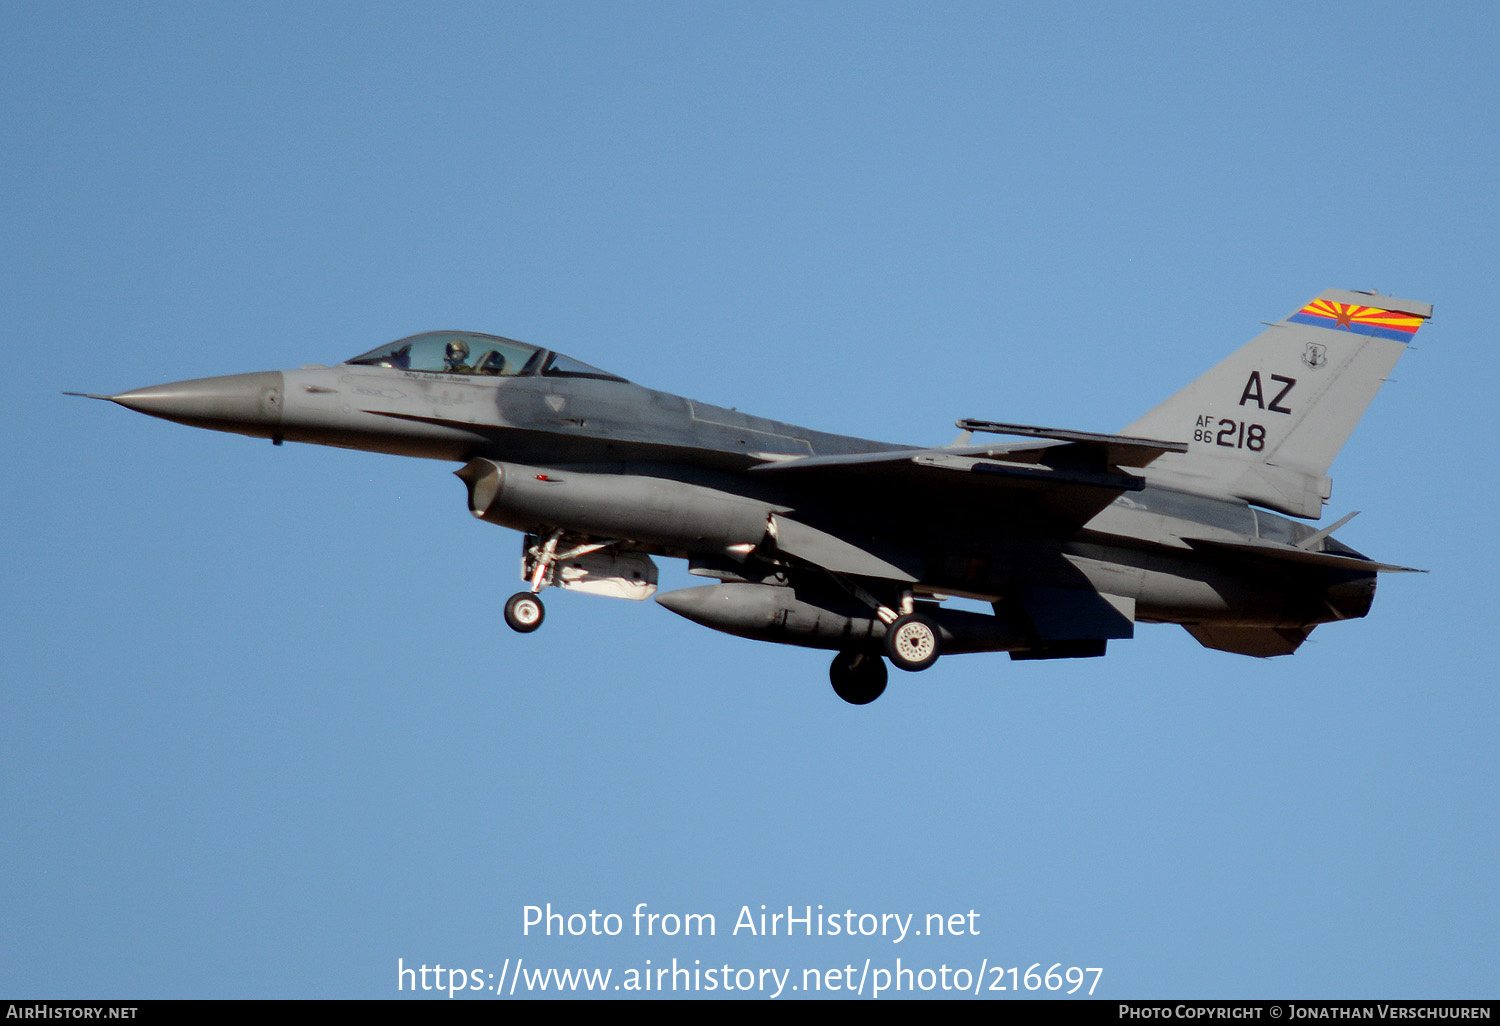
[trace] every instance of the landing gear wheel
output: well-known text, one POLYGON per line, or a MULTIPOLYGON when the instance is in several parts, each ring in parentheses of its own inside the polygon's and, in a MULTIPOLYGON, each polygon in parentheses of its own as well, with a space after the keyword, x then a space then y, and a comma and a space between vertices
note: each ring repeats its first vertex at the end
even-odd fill
POLYGON ((909 614, 899 618, 886 629, 885 646, 888 657, 895 666, 907 671, 920 671, 932 665, 940 655, 940 639, 938 631, 934 623, 920 614, 909 614))
POLYGON ((545 609, 540 599, 534 594, 527 592, 514 594, 504 606, 504 619, 509 627, 518 633, 531 633, 542 625, 545 615, 545 609))
POLYGON ((888 672, 884 662, 877 654, 859 652, 841 652, 834 659, 830 669, 830 677, 834 690, 839 697, 850 704, 859 705, 869 704, 881 696, 887 686, 888 672))

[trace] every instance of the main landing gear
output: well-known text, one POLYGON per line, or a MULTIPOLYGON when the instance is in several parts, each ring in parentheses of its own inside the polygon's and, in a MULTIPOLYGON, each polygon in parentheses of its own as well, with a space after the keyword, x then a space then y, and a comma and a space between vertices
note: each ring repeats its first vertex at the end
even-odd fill
POLYGON ((940 636, 934 623, 921 614, 909 613, 900 617, 887 627, 885 642, 886 654, 894 665, 901 669, 914 672, 928 668, 936 661, 940 653, 940 636))
POLYGON ((834 659, 830 668, 830 679, 836 694, 846 702, 856 705, 869 704, 881 696, 887 687, 888 672, 884 662, 879 655, 867 652, 841 652, 834 659))
MULTIPOLYGON (((898 618, 886 628, 885 652, 892 664, 903 670, 914 672, 929 668, 940 655, 940 635, 934 623, 922 614, 909 613, 898 618)), ((830 668, 830 679, 837 696, 854 705, 868 705, 882 695, 888 683, 888 672, 885 662, 878 653, 867 651, 844 651, 835 657, 830 668)))
MULTIPOLYGON (((897 668, 910 672, 925 670, 936 662, 941 652, 941 634, 934 620, 918 610, 910 592, 901 595, 900 612, 885 605, 857 585, 841 580, 854 596, 869 604, 886 627, 884 639, 884 654, 897 668)), ((830 678, 837 696, 852 704, 864 706, 882 695, 887 685, 888 671, 878 653, 866 651, 844 651, 836 656, 830 668, 830 678)))

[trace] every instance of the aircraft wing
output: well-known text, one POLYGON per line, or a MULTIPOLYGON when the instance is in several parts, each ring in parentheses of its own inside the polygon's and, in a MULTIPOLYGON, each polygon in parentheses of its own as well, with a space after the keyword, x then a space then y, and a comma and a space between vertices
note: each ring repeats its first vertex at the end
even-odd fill
POLYGON ((1006 506, 1019 515, 1033 515, 1061 528, 1080 527, 1123 492, 1141 490, 1145 479, 1125 468, 1142 468, 1166 453, 1187 451, 1184 443, 962 419, 957 424, 966 431, 984 431, 1027 436, 1033 440, 1003 443, 889 450, 875 453, 810 457, 763 463, 753 472, 801 479, 808 483, 825 483, 830 487, 861 487, 894 491, 918 487, 925 496, 941 491, 957 501, 970 500, 1006 506))

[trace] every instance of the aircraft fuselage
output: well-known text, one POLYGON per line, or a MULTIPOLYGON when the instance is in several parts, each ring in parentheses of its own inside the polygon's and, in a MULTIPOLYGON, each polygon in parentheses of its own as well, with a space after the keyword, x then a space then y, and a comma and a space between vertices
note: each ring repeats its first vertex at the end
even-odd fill
MULTIPOLYGON (((110 397, 131 409, 183 423, 260 437, 465 463, 487 461, 509 470, 505 499, 472 509, 476 516, 538 536, 554 530, 614 540, 642 552, 701 561, 731 581, 737 558, 764 548, 767 521, 779 513, 830 531, 879 539, 880 558, 904 571, 918 593, 1000 600, 1022 588, 1087 588, 1135 599, 1135 620, 1190 623, 1224 621, 1246 626, 1293 627, 1364 615, 1374 592, 1374 574, 1318 567, 1272 568, 1239 558, 1209 558, 1180 539, 1218 537, 1226 541, 1311 534, 1307 526, 1247 505, 1146 486, 1115 499, 1079 530, 1050 530, 1045 520, 999 503, 955 502, 938 481, 922 493, 785 483, 752 468, 794 458, 902 451, 909 447, 806 429, 615 380, 529 377, 491 378, 344 365, 185 381, 110 397)), ((835 637, 817 647, 838 647, 835 637)))

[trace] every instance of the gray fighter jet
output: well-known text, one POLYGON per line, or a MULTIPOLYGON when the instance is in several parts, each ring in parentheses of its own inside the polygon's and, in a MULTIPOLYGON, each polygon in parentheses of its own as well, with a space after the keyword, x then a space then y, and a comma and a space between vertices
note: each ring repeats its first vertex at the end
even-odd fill
POLYGON ((697 623, 743 637, 835 651, 830 674, 836 694, 855 705, 874 701, 887 687, 886 659, 903 670, 923 671, 944 654, 1006 651, 1014 660, 1100 656, 1110 640, 1130 638, 1137 622, 1176 623, 1209 648, 1259 657, 1292 654, 1318 624, 1367 614, 1379 572, 1408 569, 1374 562, 1331 537, 1350 517, 1321 530, 1287 517, 1318 518, 1331 493, 1330 465, 1431 306, 1374 294, 1329 290, 1260 335, 1117 435, 961 419, 959 440, 944 446, 904 446, 823 433, 655 391, 556 352, 502 337, 457 331, 416 334, 335 366, 190 380, 98 397, 159 418, 246 435, 458 462, 473 516, 523 533, 522 590, 507 601, 503 617, 521 634, 542 626, 546 587, 641 600, 657 591, 656 555, 687 560, 689 572, 718 582, 659 594, 658 603, 697 623), (992 614, 946 607, 952 596, 989 603, 992 614))

